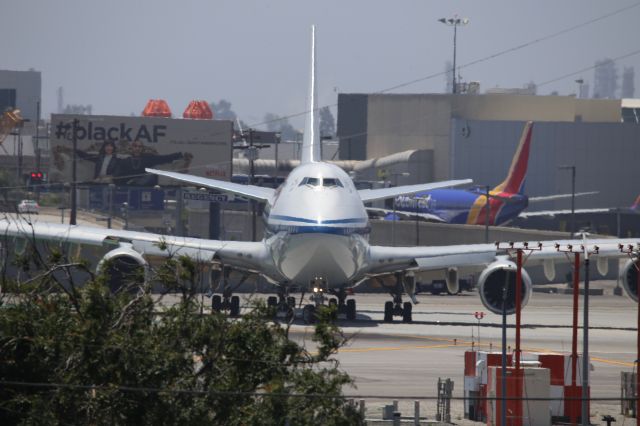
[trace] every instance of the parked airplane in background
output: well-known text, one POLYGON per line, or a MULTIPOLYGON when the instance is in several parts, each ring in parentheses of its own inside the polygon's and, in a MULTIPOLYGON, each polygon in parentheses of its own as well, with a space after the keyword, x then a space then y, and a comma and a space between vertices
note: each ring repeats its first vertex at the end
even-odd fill
MULTIPOLYGON (((421 192, 410 196, 400 196, 395 199, 395 216, 410 218, 420 217, 432 221, 459 224, 486 225, 488 214, 489 225, 501 225, 515 218, 528 207, 529 203, 571 197, 571 193, 537 197, 528 197, 524 192, 524 187, 528 164, 533 127, 533 122, 528 122, 525 126, 518 146, 513 158, 509 171, 504 181, 489 191, 489 205, 487 206, 486 188, 476 187, 469 189, 439 189, 421 192)), ((390 220, 394 219, 393 212, 388 209, 367 208, 370 213, 377 214, 381 213, 388 216, 390 220)), ((595 192, 576 193, 576 196, 594 194, 595 192)))
MULTIPOLYGON (((279 298, 270 298, 269 303, 291 315, 296 301, 289 295, 293 288, 311 292, 311 303, 303 307, 303 319, 312 322, 317 304, 324 302, 326 293, 336 296, 334 301, 350 320, 356 318, 356 304, 353 298, 347 299, 351 289, 368 279, 378 280, 387 286, 385 278, 392 277, 394 282, 387 287, 394 300, 385 303, 384 320, 391 321, 394 315, 401 315, 405 323, 412 320, 412 303, 402 303, 403 290, 416 303, 414 273, 423 270, 441 270, 446 277, 449 291, 457 294, 458 270, 483 271, 478 280, 479 294, 484 305, 493 312, 501 314, 503 307, 509 314, 515 311, 515 264, 504 251, 498 250, 494 244, 482 244, 430 247, 395 247, 370 245, 368 239, 370 228, 364 203, 459 184, 468 184, 470 180, 463 180, 376 189, 357 190, 349 175, 337 166, 319 161, 319 138, 315 64, 315 27, 312 31, 311 78, 301 161, 278 189, 239 184, 178 173, 146 169, 151 173, 172 178, 200 187, 206 187, 241 195, 264 203, 265 235, 263 241, 251 242, 211 240, 179 237, 140 232, 17 220, 8 217, 0 221, 0 234, 30 244, 35 237, 38 249, 66 247, 91 246, 94 252, 102 248, 105 253, 97 267, 107 271, 117 285, 141 269, 148 271, 150 258, 187 255, 204 263, 222 268, 222 295, 217 294, 212 297, 213 309, 228 309, 233 316, 240 313, 239 297, 234 295, 228 277, 232 269, 246 276, 260 275, 277 287, 279 298), (503 286, 510 284, 505 303, 503 286)), ((554 261, 566 261, 566 257, 550 243, 529 255, 527 264, 543 262, 548 277, 554 271, 554 261)), ((595 240, 588 243, 600 246, 599 259, 624 256, 617 247, 618 240, 595 240)), ((531 295, 531 280, 524 270, 522 276, 522 301, 525 305, 531 295)), ((625 269, 630 284, 624 287, 635 295, 635 271, 631 259, 625 269)), ((507 186, 502 190, 516 192, 518 187, 507 186)), ((635 240, 621 240, 625 244, 636 244, 635 240)), ((587 242, 571 241, 576 247, 587 242)))

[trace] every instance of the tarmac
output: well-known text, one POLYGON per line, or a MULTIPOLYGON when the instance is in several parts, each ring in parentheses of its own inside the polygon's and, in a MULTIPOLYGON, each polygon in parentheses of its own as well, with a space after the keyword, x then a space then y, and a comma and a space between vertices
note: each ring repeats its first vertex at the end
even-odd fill
MULTIPOLYGON (((341 368, 354 379, 355 387, 345 389, 345 393, 356 400, 365 399, 366 418, 378 419, 382 418, 382 407, 397 399, 402 416, 413 415, 414 401, 420 401, 423 421, 435 419, 438 378, 450 378, 454 383, 453 397, 461 398, 463 394, 464 351, 475 349, 501 351, 501 316, 488 312, 475 291, 453 296, 419 295, 420 304, 413 307, 413 324, 403 324, 399 318, 393 323, 383 323, 383 306, 388 296, 381 294, 357 294, 358 316, 357 321, 338 320, 343 332, 350 338, 349 342, 336 356, 341 368), (483 319, 477 320, 474 313, 484 311, 483 319)), ((602 295, 589 297, 589 351, 593 369, 590 376, 592 401, 591 416, 592 424, 601 424, 600 419, 606 414, 613 416, 620 426, 626 419, 620 415, 620 373, 633 371, 636 357, 637 319, 637 305, 628 297, 614 295, 615 281, 596 281, 591 283, 592 288, 602 290, 602 295)), ((572 295, 562 293, 565 285, 558 285, 556 293, 534 293, 522 313, 522 332, 521 346, 523 351, 570 353, 572 334, 572 295)), ((462 400, 453 400, 451 404, 451 421, 460 425, 478 425, 479 423, 464 419, 462 400)), ((312 346, 310 338, 313 329, 297 321, 291 330, 294 338, 312 346)), ((578 352, 582 353, 583 331, 583 295, 579 302, 578 352)), ((507 345, 510 352, 515 346, 514 315, 508 318, 507 345)), ((628 417, 626 422, 636 422, 628 417)))

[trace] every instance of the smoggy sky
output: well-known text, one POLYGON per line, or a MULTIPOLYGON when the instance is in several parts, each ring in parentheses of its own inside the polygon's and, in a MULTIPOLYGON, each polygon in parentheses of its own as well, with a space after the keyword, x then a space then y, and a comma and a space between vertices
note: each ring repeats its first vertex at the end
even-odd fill
MULTIPOLYGON (((453 29, 438 22, 438 18, 455 16, 468 17, 471 22, 458 30, 457 63, 462 66, 509 49, 515 50, 460 69, 464 81, 480 81, 482 91, 496 87, 521 87, 532 80, 539 85, 538 95, 558 91, 562 96, 577 92, 574 80, 581 77, 593 87, 593 69, 567 75, 593 66, 596 60, 632 55, 617 61, 620 74, 624 66, 636 67, 636 97, 640 97, 640 30, 640 3, 627 0, 608 2, 597 0, 544 0, 530 1, 494 0, 443 1, 427 0, 326 0, 315 2, 300 0, 112 0, 99 2, 91 0, 0 0, 0 69, 17 70, 35 69, 42 72, 42 104, 44 116, 57 112, 57 88, 63 86, 65 104, 93 104, 93 114, 139 115, 149 98, 165 98, 176 116, 180 116, 191 99, 230 100, 234 111, 251 126, 261 123, 266 112, 287 116, 304 111, 308 77, 310 25, 317 24, 319 104, 330 105, 335 116, 337 93, 373 93, 419 80, 390 91, 394 93, 442 93, 445 89, 444 64, 453 58, 453 29)), ((294 119, 292 124, 301 127, 303 121, 294 119)))

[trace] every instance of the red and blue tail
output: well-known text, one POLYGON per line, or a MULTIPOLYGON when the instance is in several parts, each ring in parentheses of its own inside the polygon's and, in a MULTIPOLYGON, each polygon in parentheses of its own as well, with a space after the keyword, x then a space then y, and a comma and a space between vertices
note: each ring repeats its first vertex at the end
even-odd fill
POLYGON ((631 206, 630 209, 633 210, 640 210, 640 195, 639 195, 631 206))
POLYGON ((518 147, 514 156, 506 179, 500 184, 492 190, 499 193, 514 194, 523 192, 526 175, 527 171, 532 134, 533 122, 527 122, 524 128, 518 147))
MULTIPOLYGON (((532 134, 533 122, 527 122, 524 128, 519 144, 515 153, 507 176, 503 182, 490 191, 490 195, 494 195, 503 198, 507 198, 515 194, 521 194, 523 191, 527 171, 532 134)), ((483 196, 478 196, 470 209, 467 219, 467 224, 486 224, 487 218, 486 207, 487 197, 483 196)), ((489 216, 488 220, 490 224, 495 224, 504 203, 500 198, 491 198, 489 201, 489 216)))

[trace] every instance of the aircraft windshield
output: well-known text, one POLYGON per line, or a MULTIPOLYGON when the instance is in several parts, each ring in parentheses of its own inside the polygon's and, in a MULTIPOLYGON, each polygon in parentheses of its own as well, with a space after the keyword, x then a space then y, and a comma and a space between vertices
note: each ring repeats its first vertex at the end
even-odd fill
POLYGON ((307 185, 317 187, 321 186, 328 187, 344 187, 340 180, 335 178, 326 178, 304 177, 298 186, 307 185))

